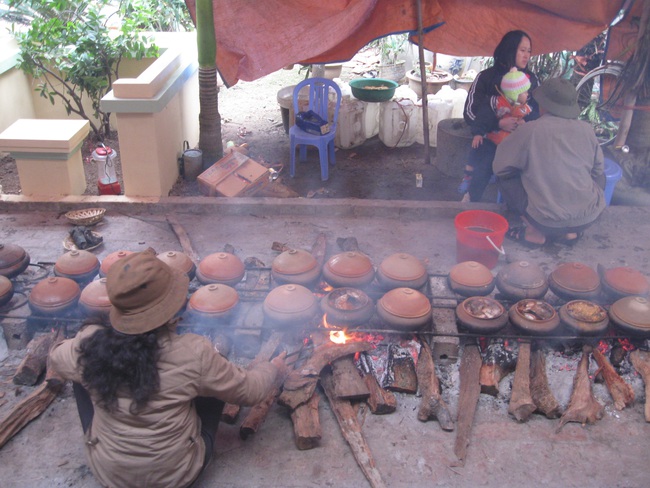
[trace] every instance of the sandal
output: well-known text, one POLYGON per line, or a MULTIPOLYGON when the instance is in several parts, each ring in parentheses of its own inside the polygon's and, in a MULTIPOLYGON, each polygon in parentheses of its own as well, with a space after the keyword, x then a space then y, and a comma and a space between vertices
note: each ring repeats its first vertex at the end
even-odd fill
POLYGON ((563 236, 554 240, 554 242, 571 247, 575 245, 584 235, 584 231, 580 231, 575 238, 569 239, 563 236))
POLYGON ((526 225, 522 225, 520 226, 516 226, 508 229, 506 233, 506 238, 515 242, 517 242, 530 249, 534 249, 541 248, 543 244, 536 243, 529 241, 525 239, 526 225))

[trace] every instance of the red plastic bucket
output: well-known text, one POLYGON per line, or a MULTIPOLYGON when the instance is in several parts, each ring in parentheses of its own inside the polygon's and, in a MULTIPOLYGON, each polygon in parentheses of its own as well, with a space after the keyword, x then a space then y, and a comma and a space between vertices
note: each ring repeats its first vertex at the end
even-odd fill
POLYGON ((496 266, 499 255, 504 253, 502 246, 505 235, 508 229, 508 221, 500 215, 493 212, 481 210, 470 210, 459 213, 455 219, 455 224, 457 236, 457 262, 472 261, 480 262, 491 269, 496 266))

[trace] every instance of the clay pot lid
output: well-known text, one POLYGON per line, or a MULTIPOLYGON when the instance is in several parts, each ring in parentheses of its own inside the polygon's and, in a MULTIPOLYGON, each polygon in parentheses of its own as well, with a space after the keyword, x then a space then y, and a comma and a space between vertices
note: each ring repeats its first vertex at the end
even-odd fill
POLYGON ((54 309, 62 307, 77 301, 81 293, 80 287, 74 280, 64 277, 49 277, 39 282, 33 287, 29 296, 29 303, 43 310, 54 309))
POLYGON ((374 271, 370 258, 361 252, 353 251, 349 251, 332 256, 327 262, 325 267, 334 275, 347 278, 358 278, 375 272, 374 271))
POLYGON ((264 301, 264 305, 270 310, 282 314, 298 314, 314 308, 317 304, 316 299, 312 292, 304 286, 296 284, 286 284, 274 288, 267 296, 264 301))
POLYGON ((21 247, 17 245, 11 244, 4 244, 0 243, 0 269, 4 268, 8 268, 22 262, 25 258, 27 254, 25 250, 21 247))
POLYGON ((205 313, 224 313, 234 308, 239 302, 239 296, 237 291, 228 285, 215 283, 206 285, 199 288, 191 295, 188 304, 188 308, 205 313))
POLYGON ((620 299, 613 303, 609 310, 609 314, 612 320, 619 324, 643 331, 650 332, 650 302, 646 297, 632 296, 628 296, 620 299))
POLYGON ((245 267, 243 263, 238 257, 231 253, 225 252, 217 252, 209 255, 202 259, 198 266, 198 270, 203 279, 208 281, 212 280, 220 282, 225 282, 238 281, 242 279, 245 273, 245 267))
POLYGON ((536 264, 525 261, 515 261, 507 265, 498 272, 497 277, 501 282, 505 283, 517 288, 528 289, 536 289, 546 285, 546 275, 542 268, 536 264))
POLYGON ((83 304, 90 308, 97 309, 105 309, 107 310, 111 308, 111 303, 107 293, 106 282, 106 278, 101 278, 98 280, 93 281, 86 286, 81 292, 79 300, 81 304, 83 304))
POLYGON ((449 273, 449 279, 456 284, 467 287, 481 287, 488 286, 495 280, 489 268, 481 263, 474 261, 466 261, 457 264, 452 267, 449 273))
POLYGON ((0 275, 0 297, 4 297, 5 295, 9 293, 13 293, 13 284, 10 279, 4 276, 0 275))
POLYGON ((416 257, 406 253, 395 253, 383 260, 379 268, 379 272, 388 278, 401 281, 413 281, 419 279, 426 274, 426 270, 422 262, 416 257))
POLYGON ((379 303, 383 309, 392 315, 403 318, 417 318, 425 316, 431 312, 431 305, 429 299, 422 293, 412 288, 400 287, 389 291, 380 298, 379 303))
POLYGON ((519 328, 527 332, 544 334, 549 333, 556 329, 560 325, 560 320, 556 311, 549 303, 542 300, 532 299, 523 299, 513 305, 509 311, 509 316, 512 323, 519 328))
POLYGON ((174 251, 167 251, 157 255, 158 259, 159 259, 167 264, 171 267, 175 268, 188 275, 190 275, 195 269, 195 264, 188 255, 182 252, 174 251))
POLYGON ((87 274, 100 269, 100 262, 96 256, 90 252, 85 250, 72 250, 60 256, 55 263, 54 268, 55 272, 60 275, 74 276, 87 274))
POLYGON ((650 291, 650 285, 647 278, 639 271, 631 267, 617 267, 605 270, 602 276, 603 282, 617 292, 629 295, 647 295, 650 291))
POLYGON ((119 250, 109 254, 102 260, 100 268, 100 272, 104 277, 112 265, 117 261, 133 253, 134 251, 123 250, 119 250))
POLYGON ((300 249, 289 249, 276 256, 272 263, 272 269, 274 272, 286 275, 296 275, 308 272, 317 267, 317 261, 313 255, 307 251, 300 249))
POLYGON ((600 279, 596 271, 587 265, 579 262, 570 262, 559 265, 551 274, 551 277, 557 286, 568 292, 575 292, 582 293, 595 292, 600 287, 600 279))

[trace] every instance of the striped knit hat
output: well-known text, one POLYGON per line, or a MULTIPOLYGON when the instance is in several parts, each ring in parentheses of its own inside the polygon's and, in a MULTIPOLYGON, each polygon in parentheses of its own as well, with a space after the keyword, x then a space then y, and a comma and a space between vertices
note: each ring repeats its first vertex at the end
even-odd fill
POLYGON ((500 87, 502 92, 507 99, 512 103, 516 102, 519 95, 529 90, 531 86, 528 76, 523 72, 517 70, 517 68, 513 68, 503 76, 500 87))

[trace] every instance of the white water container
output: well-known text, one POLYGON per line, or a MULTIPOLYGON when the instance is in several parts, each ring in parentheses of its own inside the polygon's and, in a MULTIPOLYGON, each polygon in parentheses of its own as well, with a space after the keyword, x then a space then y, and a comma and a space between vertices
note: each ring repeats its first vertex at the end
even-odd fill
POLYGON ((412 100, 408 99, 394 100, 381 103, 379 122, 379 138, 387 147, 406 147, 411 145, 415 142, 417 126, 411 123, 411 118, 413 114, 418 108, 412 100))
POLYGON ((379 133, 379 117, 381 104, 373 102, 361 102, 364 104, 363 127, 363 133, 365 138, 368 139, 373 137, 379 133))
MULTIPOLYGON (((437 127, 439 122, 447 118, 451 118, 452 111, 454 107, 453 102, 450 100, 439 99, 434 95, 428 96, 428 119, 429 141, 429 147, 437 147, 437 127)), ((424 144, 423 130, 421 127, 419 133, 417 142, 424 144)))
POLYGON ((339 111, 338 122, 334 143, 336 147, 343 149, 348 149, 359 146, 365 142, 366 138, 364 132, 364 102, 355 99, 350 97, 347 97, 342 99, 339 111))
POLYGON ((464 105, 468 95, 467 91, 460 89, 453 89, 449 86, 445 84, 436 95, 438 99, 439 98, 443 100, 450 100, 453 104, 453 109, 450 118, 463 118, 464 105))

